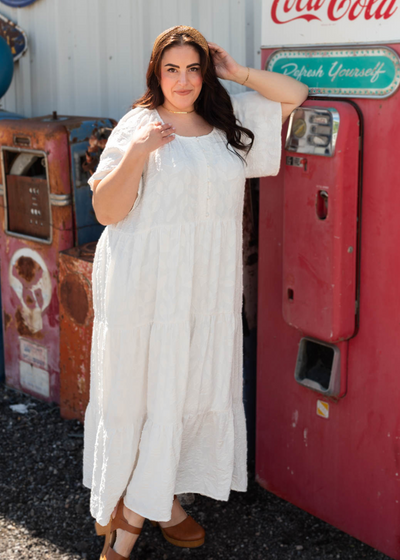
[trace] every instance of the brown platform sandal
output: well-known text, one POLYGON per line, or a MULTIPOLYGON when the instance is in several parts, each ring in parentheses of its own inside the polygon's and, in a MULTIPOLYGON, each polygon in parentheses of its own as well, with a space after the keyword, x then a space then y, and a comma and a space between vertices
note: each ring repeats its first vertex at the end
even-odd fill
POLYGON ((188 514, 187 517, 181 522, 173 526, 163 528, 158 522, 150 520, 151 524, 155 527, 159 525, 165 539, 172 544, 179 547, 190 548, 198 547, 204 544, 205 538, 205 529, 199 524, 188 514))
POLYGON ((133 534, 140 534, 142 529, 129 524, 123 514, 123 496, 119 500, 115 519, 110 516, 110 520, 107 526, 102 526, 95 522, 95 527, 97 535, 105 535, 104 547, 100 556, 100 560, 129 560, 129 557, 125 557, 116 552, 112 547, 114 546, 116 539, 117 533, 116 529, 120 528, 133 534))

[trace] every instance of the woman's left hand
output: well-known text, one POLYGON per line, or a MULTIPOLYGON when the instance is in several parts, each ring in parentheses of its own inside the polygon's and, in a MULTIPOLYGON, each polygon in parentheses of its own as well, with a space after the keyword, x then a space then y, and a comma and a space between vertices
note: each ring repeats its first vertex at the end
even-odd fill
POLYGON ((239 74, 242 67, 234 60, 232 56, 227 53, 223 48, 212 42, 208 42, 209 47, 212 58, 216 71, 217 77, 223 79, 236 81, 237 75, 239 74))

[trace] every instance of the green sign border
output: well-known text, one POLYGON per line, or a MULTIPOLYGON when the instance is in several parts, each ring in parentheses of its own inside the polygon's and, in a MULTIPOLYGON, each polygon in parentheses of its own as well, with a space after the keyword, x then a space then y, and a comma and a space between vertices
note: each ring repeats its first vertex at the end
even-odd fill
MULTIPOLYGON (((373 47, 369 48, 357 47, 340 46, 335 48, 329 47, 325 48, 293 49, 280 49, 272 53, 265 64, 265 70, 274 71, 274 66, 277 61, 282 59, 301 58, 305 60, 312 58, 328 58, 333 61, 342 58, 346 58, 380 56, 391 60, 395 68, 395 75, 393 80, 389 86, 383 89, 375 88, 368 89, 351 87, 347 88, 313 87, 309 83, 309 94, 313 96, 375 98, 383 98, 391 96, 400 87, 400 58, 396 51, 387 47, 373 47)), ((313 78, 307 79, 306 83, 313 78)))

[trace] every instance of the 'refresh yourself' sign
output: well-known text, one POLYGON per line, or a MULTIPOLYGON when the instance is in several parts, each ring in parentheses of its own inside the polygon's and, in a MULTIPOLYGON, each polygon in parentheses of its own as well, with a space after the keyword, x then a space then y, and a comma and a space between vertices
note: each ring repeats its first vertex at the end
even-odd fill
POLYGON ((308 45, 329 44, 370 43, 400 42, 400 0, 263 0, 262 29, 262 46, 269 46, 308 45))
POLYGON ((335 49, 285 50, 274 52, 267 62, 266 69, 287 75, 305 83, 309 86, 311 95, 319 95, 341 97, 376 97, 383 98, 392 95, 400 85, 400 61, 397 53, 391 49, 382 47, 367 49, 335 49))

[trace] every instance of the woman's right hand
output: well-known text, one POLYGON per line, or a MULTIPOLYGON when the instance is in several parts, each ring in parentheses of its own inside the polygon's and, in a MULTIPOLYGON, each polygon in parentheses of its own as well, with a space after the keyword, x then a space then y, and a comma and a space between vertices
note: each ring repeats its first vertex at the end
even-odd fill
POLYGON ((168 123, 164 124, 159 121, 150 123, 137 129, 134 134, 127 150, 127 153, 133 151, 137 153, 138 149, 143 154, 147 155, 151 152, 172 141, 175 137, 174 135, 175 127, 168 123))

